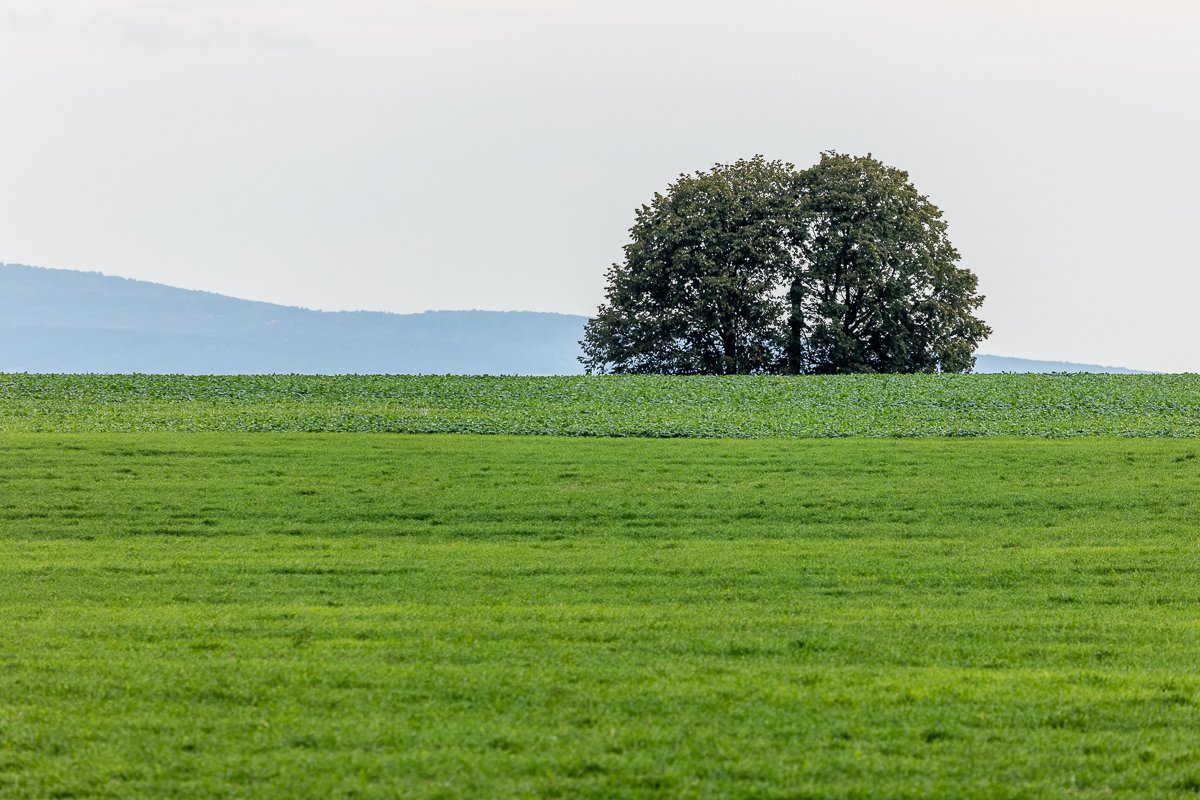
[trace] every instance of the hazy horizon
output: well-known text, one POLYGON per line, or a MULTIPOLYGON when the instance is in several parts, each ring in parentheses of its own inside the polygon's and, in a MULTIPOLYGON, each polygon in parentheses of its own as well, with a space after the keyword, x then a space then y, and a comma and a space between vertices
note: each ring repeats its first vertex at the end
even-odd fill
POLYGON ((837 4, 749 0, 736 10, 714 0, 583 0, 569 5, 542 0, 349 0, 335 5, 306 0, 66 0, 56 3, 0 0, 1 90, 9 123, 0 159, 0 261, 91 271, 305 308, 410 312, 462 308, 591 314, 603 297, 605 268, 620 257, 635 210, 679 175, 759 153, 806 166, 827 149, 872 154, 901 169, 946 213, 952 239, 988 297, 979 314, 996 330, 984 352, 1165 371, 1200 371, 1189 313, 1200 286, 1184 236, 1200 213, 1192 186, 1200 173, 1200 111, 1192 101, 1200 60, 1193 43, 1200 26, 1200 6, 1176 0, 1015 3, 855 0, 837 4))
MULTIPOLYGON (((322 375, 365 370, 377 372, 411 371, 417 363, 426 371, 454 373, 482 369, 512 373, 532 370, 531 374, 581 374, 579 342, 587 316, 522 310, 434 309, 418 312, 386 312, 358 309, 331 312, 248 299, 101 273, 0 263, 0 372, 160 372, 189 374, 275 372, 311 372, 318 364, 322 375), (418 321, 423 328, 393 328, 384 340, 363 340, 380 334, 379 323, 418 321), (366 328, 328 326, 341 317, 366 323, 366 328)), ((1134 365, 1098 364, 1037 359, 978 351, 975 373, 1077 371, 1142 372, 1134 365)))

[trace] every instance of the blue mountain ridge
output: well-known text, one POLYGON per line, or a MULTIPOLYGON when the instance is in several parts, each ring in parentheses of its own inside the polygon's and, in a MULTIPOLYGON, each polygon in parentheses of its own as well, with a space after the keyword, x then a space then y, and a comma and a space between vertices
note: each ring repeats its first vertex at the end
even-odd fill
MULTIPOLYGON (((579 343, 587 317, 543 312, 435 311, 413 314, 362 311, 327 312, 243 299, 89 272, 0 263, 0 372, 62 373, 295 374, 581 374, 579 343)), ((980 355, 976 372, 1046 372, 1059 371, 1134 372, 1126 369, 980 355)))

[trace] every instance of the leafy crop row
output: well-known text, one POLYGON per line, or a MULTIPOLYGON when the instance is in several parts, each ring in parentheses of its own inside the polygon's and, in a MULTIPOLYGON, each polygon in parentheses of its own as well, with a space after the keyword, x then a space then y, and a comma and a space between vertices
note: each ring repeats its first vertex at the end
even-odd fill
POLYGON ((1049 437, 1101 435, 1152 437, 1200 436, 1200 375, 936 375, 788 377, 677 377, 655 376, 556 377, 382 376, 197 376, 0 374, 0 431, 295 431, 524 434, 723 438, 868 436, 885 437, 1014 435, 1049 437))

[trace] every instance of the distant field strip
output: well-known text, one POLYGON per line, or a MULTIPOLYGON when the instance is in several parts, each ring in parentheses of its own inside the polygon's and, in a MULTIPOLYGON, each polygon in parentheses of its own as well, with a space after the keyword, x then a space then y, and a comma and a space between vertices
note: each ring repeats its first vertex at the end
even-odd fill
POLYGON ((361 376, 247 376, 242 377, 9 375, 0 375, 0 431, 100 432, 111 431, 294 431, 523 434, 707 438, 820 437, 1019 436, 1059 437, 1080 436, 1188 437, 1200 436, 1200 375, 937 375, 797 377, 682 377, 648 376, 561 377, 361 376))
POLYGON ((1200 792, 1200 449, 1195 441, 1090 439, 660 441, 539 437, 180 434, 2 434, 0 455, 0 797, 340 798, 1185 798, 1200 792))

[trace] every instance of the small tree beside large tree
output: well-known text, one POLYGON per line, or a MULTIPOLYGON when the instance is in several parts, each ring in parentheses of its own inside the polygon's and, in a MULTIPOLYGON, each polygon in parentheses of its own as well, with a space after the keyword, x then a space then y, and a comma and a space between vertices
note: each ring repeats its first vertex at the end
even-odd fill
POLYGON ((941 211, 911 185, 907 174, 873 159, 829 152, 806 171, 759 156, 682 177, 637 212, 624 262, 610 267, 606 301, 585 328, 581 361, 590 372, 694 374, 893 372, 967 372, 974 366, 973 351, 991 330, 972 313, 982 304, 974 274, 958 265, 959 255, 948 240, 941 211))

